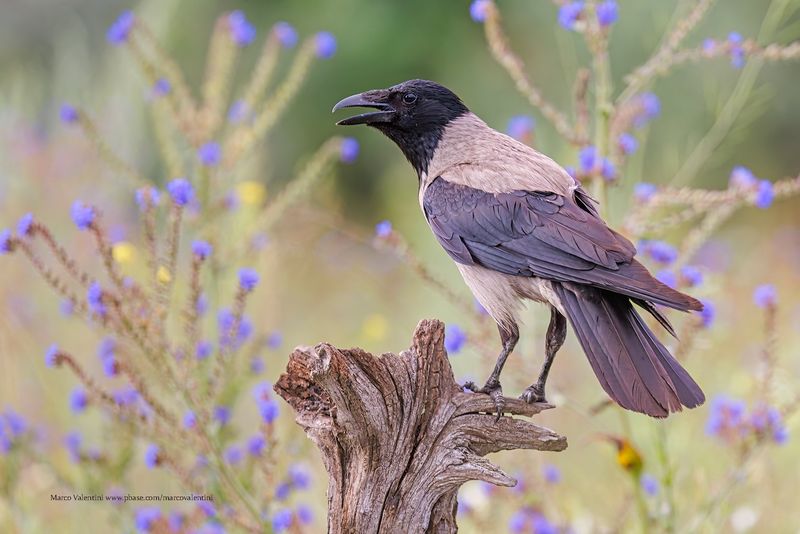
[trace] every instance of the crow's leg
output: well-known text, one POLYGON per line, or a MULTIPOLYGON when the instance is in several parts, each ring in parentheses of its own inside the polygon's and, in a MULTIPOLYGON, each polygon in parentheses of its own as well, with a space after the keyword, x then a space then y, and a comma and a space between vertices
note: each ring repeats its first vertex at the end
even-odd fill
POLYGON ((537 382, 528 387, 520 397, 522 399, 529 403, 542 402, 546 402, 545 391, 545 386, 548 375, 556 354, 563 344, 565 340, 567 331, 567 324, 565 316, 560 313, 555 307, 551 307, 551 317, 546 336, 546 347, 545 358, 537 382))
POLYGON ((464 387, 474 392, 485 393, 491 397, 495 405, 497 415, 495 421, 499 420, 505 404, 499 378, 507 358, 513 350, 519 339, 519 333, 517 325, 513 324, 509 330, 498 324, 498 328, 503 348, 497 359, 497 361, 493 371, 482 388, 479 388, 472 382, 465 383, 464 387))

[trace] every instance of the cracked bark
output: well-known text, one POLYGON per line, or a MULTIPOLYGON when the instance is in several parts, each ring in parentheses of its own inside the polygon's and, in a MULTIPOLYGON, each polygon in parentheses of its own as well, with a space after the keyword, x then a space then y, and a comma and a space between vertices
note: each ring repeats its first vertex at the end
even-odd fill
POLYGON ((487 453, 517 449, 561 451, 567 447, 566 438, 526 420, 509 416, 532 416, 552 406, 545 404, 528 404, 517 399, 506 399, 505 415, 495 424, 494 405, 487 395, 463 392, 455 381, 444 347, 444 324, 435 320, 423 320, 416 328, 410 349, 399 354, 388 353, 378 357, 359 349, 338 349, 324 342, 313 348, 298 348, 291 354, 286 371, 273 388, 289 403, 297 414, 296 421, 319 448, 329 477, 328 496, 328 533, 456 533, 456 499, 458 487, 470 480, 481 480, 502 486, 514 486, 516 481, 484 457, 487 453))

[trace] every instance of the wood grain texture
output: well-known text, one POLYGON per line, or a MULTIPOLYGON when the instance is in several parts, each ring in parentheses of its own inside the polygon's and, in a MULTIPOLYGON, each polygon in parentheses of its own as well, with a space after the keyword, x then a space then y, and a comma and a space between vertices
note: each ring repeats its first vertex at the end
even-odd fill
POLYGON ((562 452, 567 446, 566 438, 526 420, 510 416, 532 416, 553 406, 545 404, 528 404, 517 399, 506 399, 505 416, 495 423, 494 404, 487 395, 463 392, 456 382, 444 348, 444 324, 435 320, 422 320, 415 331, 410 349, 399 354, 372 355, 360 349, 339 349, 324 343, 312 348, 297 348, 290 357, 286 373, 281 376, 273 389, 295 409, 297 422, 319 448, 329 477, 328 496, 328 533, 456 533, 456 498, 458 487, 470 480, 481 480, 504 486, 514 486, 516 481, 482 456, 502 450, 527 449, 562 452))

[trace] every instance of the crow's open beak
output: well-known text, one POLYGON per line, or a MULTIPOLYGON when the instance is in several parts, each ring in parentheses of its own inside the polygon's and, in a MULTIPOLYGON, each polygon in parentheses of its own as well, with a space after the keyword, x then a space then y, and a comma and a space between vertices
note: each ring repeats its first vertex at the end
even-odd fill
POLYGON ((379 111, 364 113, 338 121, 336 125, 352 125, 382 123, 391 122, 396 114, 396 110, 385 101, 386 92, 378 90, 379 91, 370 91, 350 96, 338 102, 333 108, 333 112, 344 108, 357 107, 373 108, 379 111))

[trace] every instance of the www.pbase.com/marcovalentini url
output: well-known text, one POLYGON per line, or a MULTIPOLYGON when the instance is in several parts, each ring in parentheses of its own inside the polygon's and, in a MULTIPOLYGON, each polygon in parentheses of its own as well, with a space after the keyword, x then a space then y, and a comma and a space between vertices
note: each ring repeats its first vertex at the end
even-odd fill
POLYGON ((121 503, 151 501, 213 501, 213 495, 207 495, 189 494, 187 495, 166 495, 162 494, 156 495, 149 495, 113 494, 109 495, 77 494, 68 495, 50 494, 50 501, 86 502, 102 502, 121 503))

